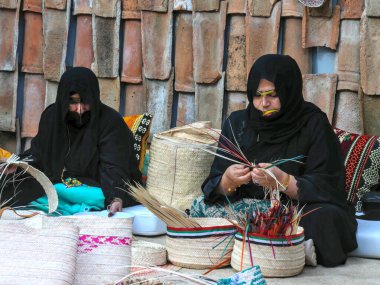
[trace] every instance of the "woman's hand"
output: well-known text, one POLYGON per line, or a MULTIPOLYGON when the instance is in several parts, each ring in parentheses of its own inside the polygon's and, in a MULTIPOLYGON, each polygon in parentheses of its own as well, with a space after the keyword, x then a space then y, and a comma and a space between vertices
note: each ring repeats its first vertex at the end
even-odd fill
MULTIPOLYGON (((257 184, 257 185, 269 188, 275 188, 276 186, 276 182, 274 178, 267 173, 262 169, 260 168, 265 168, 271 166, 271 164, 269 163, 260 163, 259 165, 258 163, 259 168, 254 168, 251 173, 251 176, 253 183, 257 184)), ((288 174, 277 167, 275 166, 268 169, 276 178, 279 183, 283 184, 288 178, 287 179, 288 174)))
POLYGON ((218 190, 219 193, 232 194, 236 189, 238 187, 243 184, 245 184, 251 181, 251 176, 249 167, 247 167, 243 165, 237 164, 233 164, 227 168, 222 177, 221 181, 219 185, 218 190))
POLYGON ((110 205, 107 207, 109 211, 109 215, 107 216, 112 217, 116 212, 120 212, 122 211, 123 201, 119 198, 114 198, 110 205))

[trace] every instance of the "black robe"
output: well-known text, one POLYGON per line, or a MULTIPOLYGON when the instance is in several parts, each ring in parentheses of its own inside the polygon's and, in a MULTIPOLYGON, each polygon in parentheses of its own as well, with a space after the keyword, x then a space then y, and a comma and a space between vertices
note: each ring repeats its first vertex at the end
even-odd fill
MULTIPOLYGON (((125 182, 132 181, 141 182, 141 174, 138 168, 138 163, 133 154, 134 139, 132 133, 123 120, 120 114, 111 108, 101 103, 98 80, 91 70, 81 67, 77 67, 64 72, 59 84, 56 102, 48 107, 42 114, 40 120, 38 134, 33 138, 30 149, 25 152, 22 157, 31 156, 33 160, 32 165, 43 171, 53 183, 61 183, 61 176, 65 167, 64 177, 75 177, 87 185, 100 187, 104 192, 106 206, 116 197, 123 199, 123 207, 135 205, 135 201, 119 188, 126 188, 125 182), (82 128, 76 128, 68 124, 67 117, 70 95, 77 92, 83 102, 90 105, 90 119, 82 128)), ((43 192, 37 187, 24 191, 20 191, 19 198, 16 205, 24 204, 38 198, 43 192)), ((20 185, 19 190, 29 187, 27 180, 20 185)))
MULTIPOLYGON (((291 158, 300 155, 304 155, 303 164, 288 162, 279 166, 283 171, 294 176, 297 181, 299 202, 301 206, 305 205, 304 213, 316 208, 322 208, 302 218, 301 223, 305 230, 305 239, 313 239, 316 249, 318 263, 327 266, 334 266, 345 263, 348 253, 357 247, 356 238, 356 230, 357 226, 353 205, 347 204, 345 188, 345 174, 343 160, 339 142, 330 125, 325 114, 312 104, 304 101, 302 97, 302 82, 301 75, 295 61, 288 57, 277 55, 269 55, 257 60, 251 71, 248 84, 248 96, 250 103, 247 109, 232 113, 223 125, 222 134, 234 143, 234 135, 238 144, 249 161, 256 163, 269 163, 279 159, 291 158), (272 118, 268 119, 262 117, 252 104, 252 92, 256 92, 260 77, 275 82, 276 89, 281 101, 281 111, 272 118), (299 106, 295 110, 294 105, 299 106)), ((216 156, 211 168, 210 174, 202 186, 206 202, 224 201, 224 197, 215 193, 224 172, 233 162, 216 156)), ((262 199, 264 195, 262 187, 249 183, 238 188, 235 195, 230 198, 234 201, 247 197, 262 199)), ((282 194, 284 199, 289 199, 286 195, 282 194)))

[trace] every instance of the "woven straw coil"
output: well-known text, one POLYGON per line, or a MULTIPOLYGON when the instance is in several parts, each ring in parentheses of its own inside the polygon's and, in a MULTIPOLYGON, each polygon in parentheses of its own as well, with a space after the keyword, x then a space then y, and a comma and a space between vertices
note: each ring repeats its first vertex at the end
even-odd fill
MULTIPOLYGON (((305 261, 303 228, 299 226, 297 234, 282 246, 255 244, 257 243, 251 241, 249 246, 247 240, 245 243, 244 250, 243 265, 242 270, 252 267, 250 258, 249 247, 251 248, 253 265, 259 265, 264 276, 267 277, 284 277, 297 275, 302 272, 305 264, 305 261), (293 241, 301 238, 302 241, 295 245, 293 241), (273 254, 273 250, 275 254, 275 258, 273 254)), ((235 238, 235 242, 232 254, 231 265, 234 269, 240 271, 242 252, 242 241, 235 238)), ((269 242, 275 243, 276 238, 267 238, 259 237, 258 240, 265 240, 269 242)), ((254 240, 256 240, 257 235, 252 235, 254 240)))
MULTIPOLYGON (((201 237, 169 237, 169 230, 166 242, 169 261, 175 265, 182 267, 196 269, 205 269, 210 268, 220 263, 230 257, 234 242, 230 242, 230 238, 226 238, 226 235, 218 236, 211 234, 211 236, 201 237)), ((230 229, 234 230, 232 224, 225 219, 219 218, 194 218, 201 226, 203 228, 198 228, 195 233, 209 230, 218 226, 231 226, 230 229)), ((194 231, 194 229, 186 229, 184 230, 194 231)), ((229 262, 223 265, 228 266, 229 262)))
POLYGON ((50 284, 62 285, 73 284, 75 275, 78 238, 78 228, 73 226, 55 227, 44 229, 33 229, 23 225, 23 221, 2 221, 0 224, 0 233, 1 237, 0 244, 0 284, 10 284, 19 285, 23 284, 38 285, 52 285, 50 284))
MULTIPOLYGON (((120 279, 129 273, 131 262, 131 246, 120 245, 110 242, 90 248, 88 246, 85 253, 79 245, 78 251, 76 272, 74 284, 104 284, 113 283, 120 279)), ((87 235, 95 237, 102 236, 106 238, 109 237, 132 238, 132 218, 124 218, 110 219, 106 217, 84 215, 82 216, 56 217, 46 217, 43 222, 45 227, 55 226, 74 225, 80 228, 79 236, 87 235)))
POLYGON ((133 241, 132 246, 132 266, 158 266, 163 265, 167 263, 167 254, 166 247, 160 244, 150 242, 142 241, 133 241))
POLYGON ((152 195, 173 207, 183 210, 188 209, 195 198, 201 194, 201 185, 207 176, 215 155, 205 152, 202 148, 209 146, 216 145, 215 139, 199 131, 206 132, 215 137, 217 133, 205 128, 198 130, 188 126, 184 126, 154 135, 150 149, 150 161, 148 170, 147 189, 152 195))

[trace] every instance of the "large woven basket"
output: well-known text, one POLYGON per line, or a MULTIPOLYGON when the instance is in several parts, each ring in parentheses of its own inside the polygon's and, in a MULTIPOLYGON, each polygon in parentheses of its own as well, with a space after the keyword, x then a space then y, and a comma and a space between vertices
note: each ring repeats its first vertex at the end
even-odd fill
POLYGON ((169 205, 182 210, 188 209, 195 198, 201 195, 201 185, 209 174, 210 168, 214 158, 214 155, 204 151, 205 146, 216 145, 216 141, 206 134, 201 132, 206 132, 218 139, 218 134, 208 128, 184 126, 154 135, 150 148, 150 159, 147 177, 147 190, 154 196, 169 205))
POLYGON ((0 221, 0 284, 5 284, 22 285, 26 284, 33 285, 64 285, 73 284, 75 276, 78 236, 78 228, 72 226, 52 227, 44 229, 35 229, 25 226, 23 221, 0 221))
MULTIPOLYGON (((219 218, 193 218, 198 222, 201 227, 199 228, 180 228, 168 227, 166 245, 168 253, 168 260, 175 265, 187 268, 200 269, 210 268, 231 257, 231 253, 234 242, 233 236, 236 231, 236 227, 225 219, 219 218)), ((227 262, 223 266, 227 266, 231 263, 227 262)))
POLYGON ((43 219, 44 227, 57 226, 74 225, 80 228, 76 272, 74 284, 112 284, 114 283, 129 273, 131 264, 132 225, 132 218, 109 218, 86 215, 81 216, 57 217, 48 217, 43 219))
MULTIPOLYGON (((274 237, 264 236, 257 234, 249 234, 245 238, 244 253, 243 255, 242 270, 253 266, 251 265, 259 265, 264 276, 267 277, 284 277, 297 275, 302 272, 305 264, 304 241, 304 235, 303 228, 299 226, 297 235, 295 235, 284 237, 274 237), (251 255, 252 256, 252 264, 251 262, 251 255)), ((231 266, 235 269, 239 271, 241 270, 243 236, 241 232, 237 232, 235 236, 235 242, 232 255, 231 266)))

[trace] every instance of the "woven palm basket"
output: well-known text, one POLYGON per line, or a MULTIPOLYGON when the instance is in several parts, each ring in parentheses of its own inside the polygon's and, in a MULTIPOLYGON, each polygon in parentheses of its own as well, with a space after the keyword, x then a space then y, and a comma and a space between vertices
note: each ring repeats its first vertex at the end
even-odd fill
POLYGON ((22 285, 26 284, 33 285, 66 285, 73 284, 75 276, 78 238, 78 228, 72 226, 52 227, 44 229, 34 229, 24 225, 22 221, 1 221, 0 226, 0 284, 5 284, 22 285))
POLYGON ((305 264, 304 241, 304 232, 302 227, 299 227, 297 234, 283 238, 284 237, 270 237, 257 234, 248 234, 248 237, 245 237, 244 253, 243 257, 242 268, 241 267, 243 238, 242 233, 238 232, 235 236, 235 242, 232 255, 231 265, 234 269, 239 271, 247 268, 252 267, 251 260, 251 254, 253 265, 259 265, 264 276, 267 277, 284 277, 297 275, 302 272, 305 264))
POLYGON ((112 219, 104 217, 84 215, 82 216, 54 217, 44 217, 43 222, 43 227, 73 225, 79 227, 79 239, 76 271, 74 284, 103 284, 114 283, 129 273, 131 264, 132 226, 132 218, 118 218, 112 219))
POLYGON ((158 266, 163 265, 167 263, 167 254, 166 247, 160 244, 150 242, 142 241, 133 241, 132 246, 132 266, 158 266))
POLYGON ((196 128, 184 126, 154 135, 150 148, 150 159, 147 177, 147 189, 154 197, 158 198, 170 206, 182 210, 189 209, 194 199, 202 194, 201 186, 208 174, 215 155, 202 150, 208 146, 212 146, 216 145, 216 141, 202 131, 208 133, 218 139, 218 134, 207 128, 196 128))
MULTIPOLYGON (((182 267, 196 269, 206 269, 214 266, 231 257, 231 253, 234 242, 233 236, 236 231, 236 227, 225 219, 219 218, 193 218, 198 222, 201 227, 199 228, 180 228, 168 227, 167 234, 166 245, 168 253, 168 260, 175 265, 182 267)), ((224 264, 224 266, 228 266, 230 262, 224 264)))

